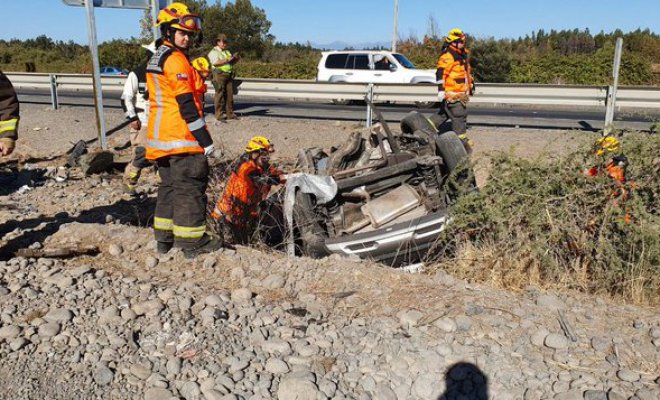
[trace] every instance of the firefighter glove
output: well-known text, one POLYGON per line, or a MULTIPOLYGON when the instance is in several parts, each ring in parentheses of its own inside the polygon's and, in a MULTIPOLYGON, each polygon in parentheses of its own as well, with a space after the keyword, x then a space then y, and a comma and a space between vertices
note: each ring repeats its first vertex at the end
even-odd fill
POLYGON ((210 145, 204 148, 204 155, 208 157, 212 155, 215 149, 213 144, 210 145))

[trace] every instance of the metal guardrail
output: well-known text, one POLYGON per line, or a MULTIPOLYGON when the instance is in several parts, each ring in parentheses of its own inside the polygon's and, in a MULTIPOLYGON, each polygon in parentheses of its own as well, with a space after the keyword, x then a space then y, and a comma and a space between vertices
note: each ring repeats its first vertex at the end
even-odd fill
MULTIPOLYGON (((277 98, 303 100, 364 100, 366 96, 376 102, 437 102, 437 87, 432 84, 382 84, 330 83, 305 80, 240 79, 240 83, 238 96, 243 97, 277 98)), ((478 84, 475 94, 470 102, 484 104, 541 105, 605 107, 608 93, 608 86, 543 85, 531 84, 478 84)), ((92 75, 71 74, 8 73, 7 75, 17 89, 50 89, 54 108, 57 108, 57 90, 87 91, 92 89, 92 75)), ((660 87, 619 87, 617 95, 616 104, 617 108, 632 108, 660 110, 660 87)), ((101 77, 101 83, 104 90, 121 92, 126 77, 101 77)), ((209 92, 213 94, 213 88, 209 83, 209 92)))

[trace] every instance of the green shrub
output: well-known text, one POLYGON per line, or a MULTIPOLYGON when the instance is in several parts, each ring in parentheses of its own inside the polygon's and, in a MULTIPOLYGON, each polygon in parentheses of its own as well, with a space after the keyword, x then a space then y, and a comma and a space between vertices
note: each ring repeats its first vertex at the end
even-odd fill
POLYGON ((604 174, 594 177, 585 176, 584 169, 604 163, 589 150, 574 153, 564 158, 527 160, 504 153, 494 155, 492 161, 493 168, 488 183, 476 194, 460 198, 452 210, 453 222, 440 237, 434 254, 436 266, 468 279, 491 282, 503 287, 520 289, 531 284, 543 287, 566 288, 592 293, 608 294, 638 303, 660 304, 660 181, 656 178, 660 173, 660 158, 657 151, 660 145, 660 138, 656 135, 635 134, 623 138, 624 150, 630 162, 627 174, 630 180, 622 187, 604 174), (622 189, 631 194, 628 199, 622 193, 622 189), (626 223, 626 214, 632 218, 632 222, 626 223))

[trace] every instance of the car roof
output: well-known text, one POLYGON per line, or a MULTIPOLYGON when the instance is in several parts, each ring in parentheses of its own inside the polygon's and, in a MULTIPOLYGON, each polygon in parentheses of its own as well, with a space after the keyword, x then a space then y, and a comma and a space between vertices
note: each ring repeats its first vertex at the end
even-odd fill
POLYGON ((388 50, 344 50, 346 51, 340 50, 333 50, 331 51, 323 51, 321 55, 339 54, 361 54, 365 53, 382 54, 399 54, 398 52, 394 53, 388 50))

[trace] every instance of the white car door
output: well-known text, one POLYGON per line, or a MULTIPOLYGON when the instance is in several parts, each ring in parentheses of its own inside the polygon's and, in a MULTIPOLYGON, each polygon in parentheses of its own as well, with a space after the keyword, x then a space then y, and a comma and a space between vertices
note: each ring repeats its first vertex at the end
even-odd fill
POLYGON ((374 71, 370 67, 369 55, 366 53, 353 53, 348 55, 347 65, 348 71, 346 72, 347 78, 347 82, 362 83, 367 83, 374 82, 374 71))
POLYGON ((372 60, 371 65, 373 68, 373 78, 372 82, 377 83, 402 83, 400 73, 397 73, 398 69, 397 64, 394 59, 385 54, 371 54, 372 60))

